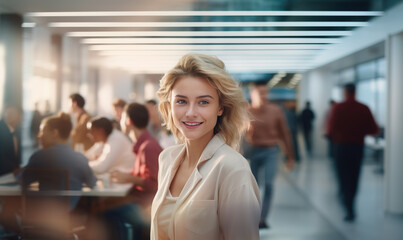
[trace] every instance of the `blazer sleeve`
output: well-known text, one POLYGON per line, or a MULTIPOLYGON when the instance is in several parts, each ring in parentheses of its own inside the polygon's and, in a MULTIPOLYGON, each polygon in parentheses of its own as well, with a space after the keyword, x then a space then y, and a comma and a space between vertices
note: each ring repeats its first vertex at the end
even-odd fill
POLYGON ((259 240, 259 224, 261 207, 259 191, 255 180, 249 169, 242 169, 234 172, 227 176, 219 192, 218 210, 220 226, 225 240, 243 240, 247 239, 254 240, 259 240))

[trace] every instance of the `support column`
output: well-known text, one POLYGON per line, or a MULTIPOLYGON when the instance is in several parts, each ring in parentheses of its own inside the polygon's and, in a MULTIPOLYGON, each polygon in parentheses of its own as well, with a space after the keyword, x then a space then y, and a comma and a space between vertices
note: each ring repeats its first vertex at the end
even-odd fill
POLYGON ((62 108, 61 100, 62 94, 62 80, 63 76, 62 69, 62 39, 61 35, 53 34, 51 37, 52 50, 51 52, 52 54, 51 59, 53 59, 55 64, 55 70, 56 90, 56 102, 55 107, 56 111, 60 111, 62 108))
POLYGON ((22 17, 17 14, 0 14, 0 45, 2 49, 2 53, 4 62, 0 62, 4 71, 4 83, 4 88, 0 89, 2 98, 0 102, 3 106, 0 106, 0 109, 4 109, 5 105, 14 105, 22 108, 22 36, 23 32, 21 27, 22 21, 22 17))
POLYGON ((388 87, 388 115, 385 136, 386 141, 385 156, 385 191, 385 207, 387 213, 398 214, 403 214, 403 190, 402 186, 403 180, 403 150, 402 146, 403 140, 403 129, 402 125, 403 119, 403 109, 401 105, 403 101, 403 96, 402 92, 403 86, 403 32, 389 36, 386 46, 387 71, 388 87))

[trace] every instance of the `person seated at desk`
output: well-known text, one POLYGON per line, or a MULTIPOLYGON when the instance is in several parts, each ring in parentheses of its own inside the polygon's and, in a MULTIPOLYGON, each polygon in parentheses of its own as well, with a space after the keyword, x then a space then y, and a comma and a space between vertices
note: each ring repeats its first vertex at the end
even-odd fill
MULTIPOLYGON (((125 107, 122 117, 121 123, 122 131, 129 135, 134 143, 133 147, 133 151, 136 155, 136 160, 131 173, 127 173, 119 171, 115 171, 111 173, 112 180, 118 183, 132 183, 133 186, 128 196, 120 202, 108 203, 115 206, 109 208, 103 215, 111 226, 118 226, 127 223, 131 224, 133 228, 133 239, 142 239, 142 234, 149 224, 149 219, 151 203, 158 187, 157 179, 158 171, 158 158, 162 149, 157 141, 147 130, 149 120, 149 116, 145 106, 138 103, 131 103, 125 107)), ((120 239, 126 237, 120 235, 119 237, 114 234, 113 239, 120 239)), ((112 232, 119 235, 119 229, 110 229, 117 232, 112 232)))
MULTIPOLYGON (((72 128, 72 123, 69 115, 60 112, 57 116, 51 116, 44 119, 41 123, 40 130, 38 136, 40 142, 43 149, 37 151, 31 156, 26 167, 24 167, 17 177, 20 182, 22 182, 24 177, 24 184, 29 184, 38 181, 35 176, 31 176, 28 174, 24 174, 24 172, 30 169, 53 170, 51 169, 67 170, 69 174, 69 190, 81 190, 84 184, 85 185, 92 188, 96 185, 97 180, 88 163, 88 159, 83 155, 73 150, 71 146, 67 144, 72 128)), ((70 211, 78 204, 79 197, 70 197, 70 211)), ((39 187, 40 189, 49 183, 39 181, 39 187)))
POLYGON ((130 171, 134 163, 135 156, 132 150, 132 144, 127 136, 118 130, 114 129, 110 120, 103 117, 92 119, 87 125, 93 138, 96 143, 85 153, 86 157, 90 160, 90 166, 95 174, 100 175, 115 170, 126 172, 130 171))
POLYGON ((19 108, 11 105, 5 107, 4 118, 0 120, 0 175, 4 175, 10 173, 12 173, 18 170, 20 166, 21 154, 21 145, 19 129, 19 125, 21 121, 22 114, 22 110, 19 108))

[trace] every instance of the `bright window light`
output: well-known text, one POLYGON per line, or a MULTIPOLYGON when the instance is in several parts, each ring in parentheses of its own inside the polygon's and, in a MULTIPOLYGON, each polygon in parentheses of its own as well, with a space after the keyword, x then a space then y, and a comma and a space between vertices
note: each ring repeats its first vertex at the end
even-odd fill
POLYGON ((5 65, 6 55, 4 47, 1 43, 0 46, 0 90, 0 110, 1 114, 3 111, 3 107, 4 103, 3 102, 4 98, 5 80, 6 70, 5 65))
POLYGON ((345 21, 339 22, 328 21, 320 22, 311 22, 52 22, 48 24, 49 27, 58 28, 93 28, 100 27, 98 28, 117 27, 130 27, 128 28, 137 27, 204 27, 361 27, 369 25, 367 22, 349 22, 345 21))
POLYGON ((347 36, 351 35, 352 31, 91 31, 89 32, 71 32, 67 33, 67 36, 72 37, 152 37, 156 36, 173 37, 190 37, 197 36, 201 37, 214 36, 241 37, 246 36, 347 36))
POLYGON ((33 28, 37 25, 36 24, 35 22, 26 22, 22 23, 21 27, 24 28, 33 28))
POLYGON ((98 17, 139 16, 381 16, 383 12, 379 11, 93 11, 91 12, 84 11, 80 12, 33 12, 25 14, 30 17, 79 17, 77 16, 86 17, 98 17))
POLYGON ((331 43, 339 43, 341 39, 333 38, 89 38, 87 39, 83 39, 81 43, 88 44, 139 44, 143 43, 144 44, 155 43, 172 44, 176 43, 181 44, 214 43, 223 44, 221 43, 229 44, 227 43, 236 44, 255 44, 262 43, 260 44, 277 43, 324 43, 322 44, 331 43))

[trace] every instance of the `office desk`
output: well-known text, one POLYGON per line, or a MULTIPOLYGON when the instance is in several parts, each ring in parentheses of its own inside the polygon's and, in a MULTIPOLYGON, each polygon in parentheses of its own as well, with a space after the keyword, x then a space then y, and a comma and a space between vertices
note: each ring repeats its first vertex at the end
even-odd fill
MULTIPOLYGON (((103 187, 101 180, 98 180, 96 187, 92 188, 85 187, 81 190, 72 190, 54 191, 54 196, 75 196, 98 197, 123 197, 127 195, 131 188, 132 184, 124 184, 110 183, 108 187, 103 187)), ((20 185, 16 183, 16 179, 13 174, 7 174, 0 177, 0 196, 21 196, 22 192, 20 185)), ((49 194, 53 194, 50 191, 49 194)))

